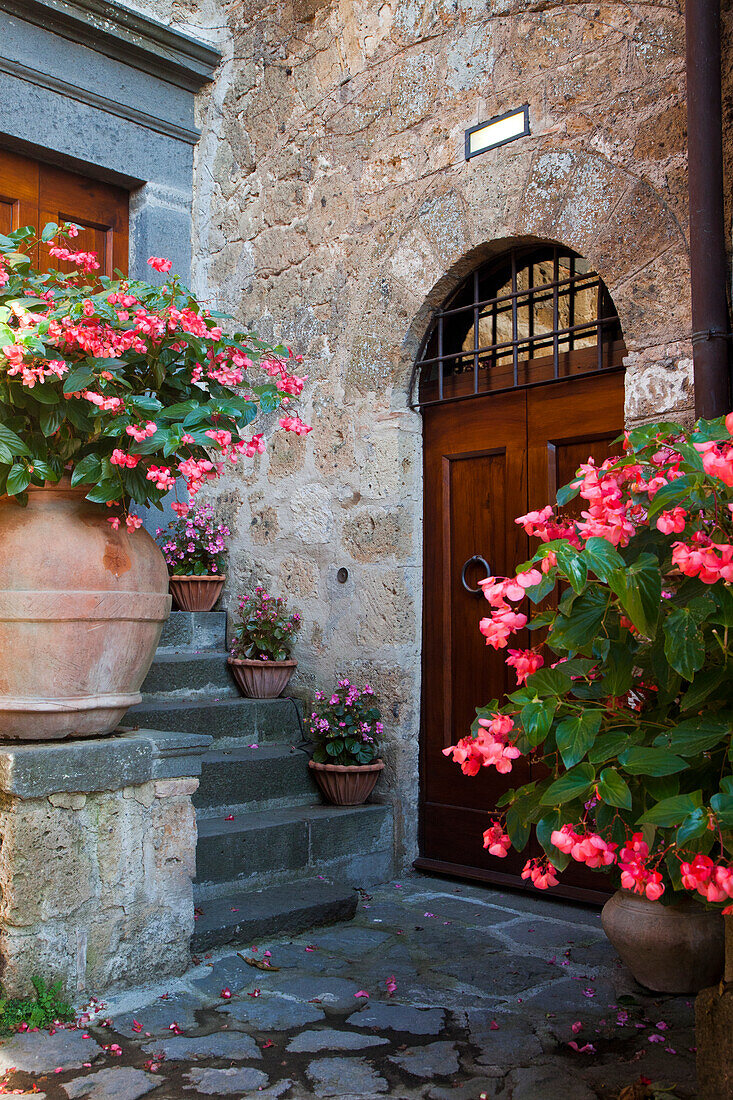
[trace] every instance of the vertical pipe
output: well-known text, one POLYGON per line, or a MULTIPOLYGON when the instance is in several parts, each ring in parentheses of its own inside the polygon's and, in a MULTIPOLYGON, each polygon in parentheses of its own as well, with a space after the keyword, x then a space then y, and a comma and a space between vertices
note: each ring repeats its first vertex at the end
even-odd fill
POLYGON ((727 270, 724 239, 720 25, 719 0, 686 0, 686 48, 688 157, 693 348, 696 415, 710 418, 722 415, 730 409, 729 322, 726 288, 727 270))

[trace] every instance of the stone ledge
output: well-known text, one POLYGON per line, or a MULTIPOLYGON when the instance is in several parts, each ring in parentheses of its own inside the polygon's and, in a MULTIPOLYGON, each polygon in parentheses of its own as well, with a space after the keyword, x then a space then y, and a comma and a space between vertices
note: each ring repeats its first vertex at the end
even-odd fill
POLYGON ((201 757, 213 741, 209 735, 144 729, 133 731, 121 727, 119 733, 108 737, 49 743, 0 743, 0 793, 26 800, 45 797, 60 792, 74 792, 85 793, 116 790, 157 780, 199 776, 201 772, 201 757))

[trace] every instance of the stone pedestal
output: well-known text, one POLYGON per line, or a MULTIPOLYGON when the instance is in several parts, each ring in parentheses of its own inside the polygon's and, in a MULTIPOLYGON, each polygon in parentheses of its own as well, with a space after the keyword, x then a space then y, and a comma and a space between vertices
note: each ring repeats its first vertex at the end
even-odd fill
POLYGON ((212 740, 207 736, 149 730, 121 731, 107 738, 38 744, 0 744, 0 980, 5 995, 18 996, 31 992, 31 976, 38 975, 48 981, 61 979, 70 997, 86 992, 99 994, 185 971, 190 962, 189 941, 194 927, 192 881, 195 874, 196 824, 191 798, 198 785, 202 754, 212 740))

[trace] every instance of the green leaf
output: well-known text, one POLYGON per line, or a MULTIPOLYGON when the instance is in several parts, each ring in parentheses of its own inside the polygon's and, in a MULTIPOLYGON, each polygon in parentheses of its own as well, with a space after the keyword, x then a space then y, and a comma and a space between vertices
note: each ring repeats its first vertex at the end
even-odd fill
POLYGON ((30 455, 29 449, 19 436, 4 424, 0 424, 0 441, 6 445, 13 455, 30 455))
POLYGON ((671 666, 685 679, 692 681, 695 673, 702 667, 705 657, 705 648, 703 638, 695 615, 689 607, 672 609, 665 622, 663 630, 665 638, 664 652, 671 666))
POLYGON ((75 467, 71 476, 71 486, 82 484, 96 483, 99 479, 101 475, 102 469, 101 461, 98 455, 91 454, 84 457, 75 467))
POLYGON ((700 716, 683 721, 671 729, 660 734, 654 739, 654 745, 684 756, 696 756, 713 748, 725 737, 730 735, 733 729, 732 721, 721 718, 700 716))
POLYGON ((680 708, 682 712, 698 710, 711 693, 715 691, 731 673, 725 668, 719 668, 707 669, 695 675, 691 685, 684 694, 680 703, 680 708))
POLYGON ((55 222, 48 222, 44 227, 40 237, 43 242, 48 242, 57 234, 59 227, 55 222))
POLYGON ((11 465, 13 460, 13 456, 6 444, 0 443, 0 464, 5 465, 11 465))
POLYGON ((609 647, 603 668, 603 691, 610 696, 617 697, 626 695, 632 685, 633 656, 628 646, 622 643, 612 643, 609 647))
POLYGON ((37 476, 43 481, 58 482, 59 478, 55 472, 47 462, 33 458, 31 464, 33 467, 33 478, 37 476))
POLYGON ((7 477, 6 488, 8 495, 15 495, 24 491, 30 483, 31 478, 30 474, 25 466, 18 464, 14 464, 11 468, 7 477))
POLYGON ((661 574, 658 559, 651 554, 643 553, 622 571, 614 572, 608 582, 612 589, 617 595, 625 613, 642 635, 650 638, 654 636, 659 615, 661 598, 661 574))
POLYGON ((560 722, 557 727, 555 733, 558 748, 566 768, 571 768, 582 760, 594 742, 602 721, 602 712, 598 710, 586 710, 580 716, 567 718, 560 722))
POLYGON ((559 829, 563 823, 563 816, 562 811, 558 809, 545 816, 537 823, 536 830, 537 837, 548 857, 557 870, 562 871, 568 864, 570 860, 570 855, 562 852, 552 844, 550 838, 553 832, 559 829))
POLYGON ((87 365, 81 365, 65 377, 63 387, 64 394, 69 394, 79 392, 85 389, 95 381, 95 375, 93 370, 87 365))
POLYGON ((551 728, 556 706, 555 700, 536 702, 529 702, 522 707, 520 714, 520 720, 525 733, 529 748, 534 749, 546 738, 551 728))
POLYGON ((600 580, 606 583, 614 572, 624 570, 626 566, 623 559, 613 545, 605 539, 595 536, 587 540, 583 553, 587 566, 600 580))
POLYGON ((47 438, 54 435, 65 419, 65 409, 59 404, 42 409, 39 420, 42 433, 47 438))
POLYGON ((687 841, 699 838, 707 832, 708 828, 708 814, 704 809, 698 808, 686 817, 678 829, 675 838, 677 845, 684 845, 687 841))
POLYGON ((558 778, 543 794, 540 799, 541 805, 559 805, 576 798, 581 798, 590 792, 595 782, 595 770, 589 763, 582 763, 558 778))
POLYGON ((615 768, 606 768, 601 772, 597 786, 599 798, 606 804, 624 809, 632 809, 632 798, 630 789, 625 781, 615 768))
POLYGON ((733 795, 726 793, 719 793, 714 795, 710 800, 710 805, 714 812, 720 826, 725 829, 729 829, 733 827, 733 795))
POLYGON ((688 765, 683 759, 662 749, 656 748, 633 747, 622 753, 618 760, 628 774, 635 775, 661 776, 672 774, 686 769, 688 765))
POLYGON ((86 494, 86 499, 96 503, 105 503, 120 500, 122 493, 122 489, 119 481, 106 480, 95 486, 86 494))
POLYGON ((529 692, 542 696, 550 695, 555 696, 563 695, 570 689, 572 682, 570 673, 564 669, 564 665, 555 669, 549 668, 542 668, 529 676, 525 682, 525 687, 529 692))
POLYGON ((511 840, 513 848, 518 851, 523 850, 527 843, 530 833, 530 824, 525 815, 521 813, 517 804, 514 804, 507 810, 506 823, 507 832, 511 840))
POLYGON ((679 826, 687 816, 702 805, 702 794, 700 790, 693 793, 681 794, 661 801, 644 812, 638 820, 638 824, 651 824, 663 827, 679 826))
POLYGON ((590 588, 581 596, 576 598, 569 616, 558 615, 553 626, 548 640, 553 649, 574 652, 590 644, 597 635, 608 605, 608 594, 599 588, 590 588))
POLYGON ((558 505, 562 507, 578 496, 581 485, 581 479, 577 481, 571 482, 559 488, 556 494, 556 500, 558 505))
POLYGON ((687 474, 669 482, 658 490, 650 503, 648 511, 649 522, 653 526, 656 519, 663 511, 670 510, 676 505, 686 500, 689 495, 690 491, 699 479, 697 475, 687 474))
POLYGON ((606 733, 598 737, 593 747, 589 752, 588 756, 591 763, 596 764, 603 763, 611 759, 617 758, 620 754, 633 745, 635 736, 641 736, 635 732, 623 730, 606 733))
POLYGON ((555 552, 559 572, 568 579, 574 590, 579 594, 583 592, 587 583, 587 566, 582 554, 566 543, 559 543, 555 552))

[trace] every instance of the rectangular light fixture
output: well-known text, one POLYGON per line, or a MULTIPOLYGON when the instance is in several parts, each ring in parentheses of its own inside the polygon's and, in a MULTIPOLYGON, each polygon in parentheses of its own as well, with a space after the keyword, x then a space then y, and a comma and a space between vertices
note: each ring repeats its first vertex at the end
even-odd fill
POLYGON ((513 110, 470 128, 465 133, 465 159, 467 160, 474 156, 505 144, 516 139, 530 134, 529 117, 529 105, 525 104, 521 108, 513 110))

